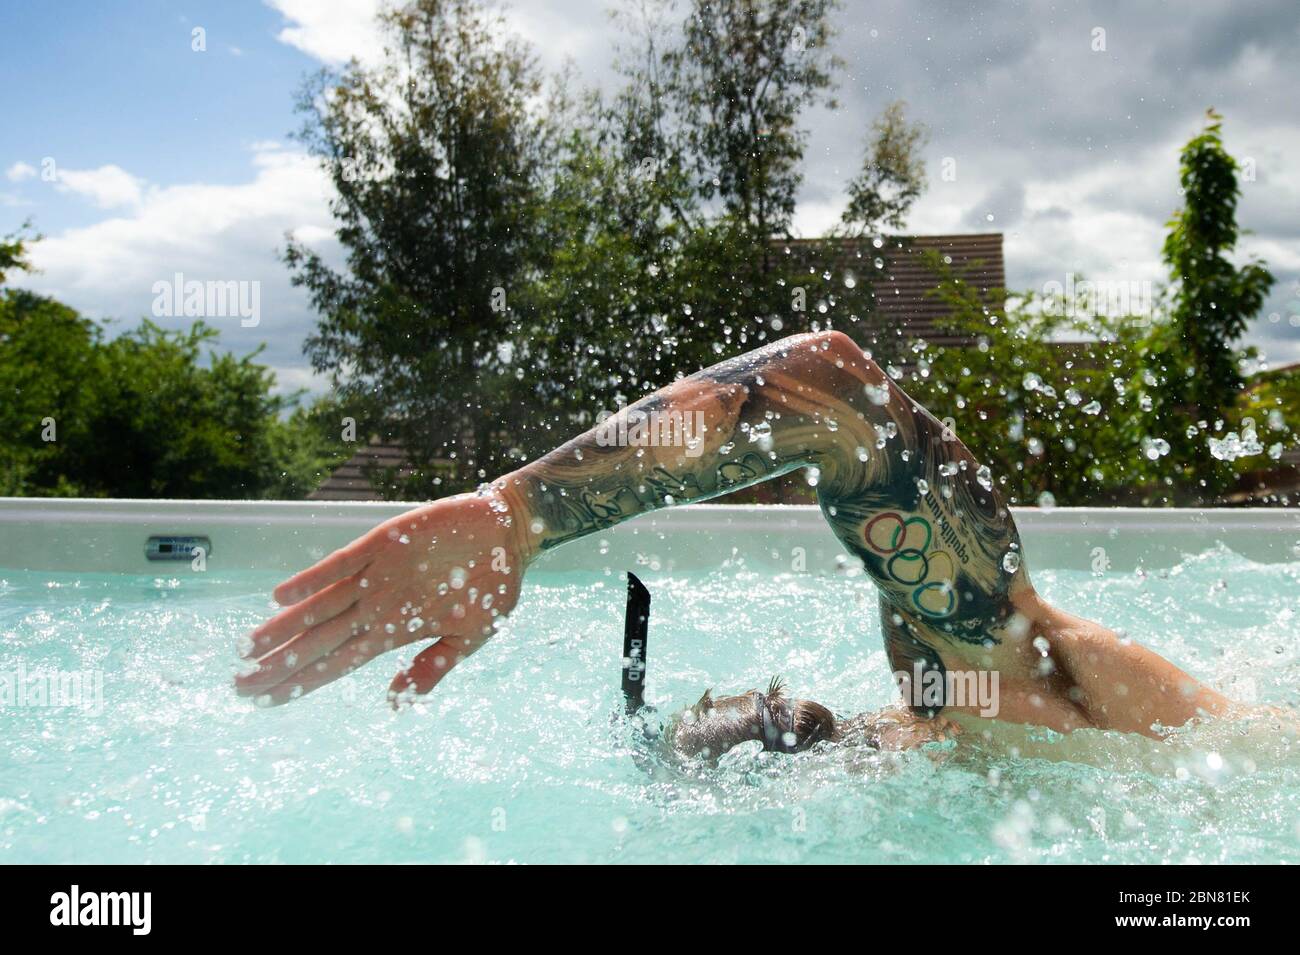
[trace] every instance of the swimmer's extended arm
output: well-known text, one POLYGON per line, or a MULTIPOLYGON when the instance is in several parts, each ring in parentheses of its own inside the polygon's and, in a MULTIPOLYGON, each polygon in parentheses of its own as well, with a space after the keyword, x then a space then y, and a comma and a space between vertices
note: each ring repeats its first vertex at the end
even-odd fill
POLYGON ((706 499, 805 466, 811 467, 825 516, 844 545, 859 558, 889 600, 886 634, 896 668, 907 669, 918 659, 934 660, 922 641, 977 647, 1001 640, 992 629, 1006 614, 1012 581, 1025 585, 1015 527, 988 476, 954 434, 906 395, 850 338, 835 331, 788 338, 685 378, 630 407, 602 428, 586 433, 498 482, 514 512, 525 516, 531 532, 526 547, 544 550, 662 506, 706 499), (647 436, 661 436, 685 433, 685 437, 667 445, 648 446, 647 436))
MULTIPOLYGON (((905 396, 851 340, 839 332, 822 332, 788 338, 678 381, 620 413, 654 412, 662 436, 665 421, 682 423, 678 443, 656 446, 609 421, 493 484, 490 493, 446 498, 393 519, 278 587, 274 595, 286 608, 251 634, 241 651, 259 665, 236 679, 240 692, 279 704, 338 678, 379 654, 421 639, 438 638, 394 684, 394 689, 429 690, 449 669, 483 643, 518 598, 521 571, 537 553, 658 507, 705 499, 807 465, 819 468, 818 494, 839 538, 867 565, 890 598, 954 620, 981 621, 1006 585, 978 554, 1002 552, 1015 536, 1010 520, 994 520, 994 495, 983 493, 971 455, 927 413, 905 396), (948 516, 974 502, 959 528, 948 528, 948 516), (883 512, 890 517, 868 527, 883 512)), ((911 636, 896 629, 890 643, 924 649, 911 636)))

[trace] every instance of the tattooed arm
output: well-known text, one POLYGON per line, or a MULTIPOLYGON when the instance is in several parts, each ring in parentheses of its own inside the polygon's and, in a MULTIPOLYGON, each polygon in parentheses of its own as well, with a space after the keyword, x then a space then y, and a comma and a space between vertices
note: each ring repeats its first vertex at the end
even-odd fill
POLYGON ((545 549, 667 504, 701 500, 804 466, 817 468, 818 497, 832 529, 881 587, 888 648, 895 671, 943 669, 937 646, 989 648, 1002 642, 997 628, 1010 612, 1009 591, 1014 580, 1023 580, 1015 525, 987 476, 955 436, 901 391, 846 335, 828 332, 789 338, 686 378, 628 409, 601 430, 588 432, 505 479, 503 490, 529 518, 534 547, 545 549), (628 422, 663 421, 670 414, 687 426, 670 432, 677 440, 646 448, 646 428, 636 432, 628 422))
MULTIPOLYGON (((1000 713, 1006 719, 1067 729, 1093 724, 1143 731, 1156 719, 1173 726, 1224 701, 1154 654, 1119 643, 1105 629, 1063 614, 1040 601, 1029 584, 1014 523, 988 476, 954 435, 908 397, 846 336, 835 331, 790 337, 675 382, 538 460, 496 481, 484 493, 446 498, 393 519, 277 588, 275 597, 287 607, 251 635, 242 651, 258 665, 236 680, 242 693, 281 703, 348 673, 379 653, 422 639, 436 638, 393 683, 393 693, 426 692, 486 640, 517 601, 521 571, 538 553, 659 507, 704 500, 801 467, 816 468, 818 498, 831 527, 879 586, 886 646, 895 672, 945 674, 956 669, 995 670, 1001 678, 1000 713)), ((908 701, 921 713, 982 711, 942 693, 908 701)))

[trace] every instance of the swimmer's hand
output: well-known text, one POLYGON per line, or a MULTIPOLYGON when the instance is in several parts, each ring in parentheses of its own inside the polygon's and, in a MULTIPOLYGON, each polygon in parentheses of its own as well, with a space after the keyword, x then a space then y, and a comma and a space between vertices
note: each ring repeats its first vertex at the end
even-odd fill
POLYGON ((241 641, 240 656, 256 660, 257 670, 236 676, 237 693, 277 706, 343 677, 381 653, 422 640, 435 639, 391 683, 388 696, 393 705, 416 694, 428 693, 452 668, 479 648, 494 632, 497 619, 511 612, 518 599, 523 570, 533 555, 527 551, 526 534, 496 491, 486 495, 468 494, 444 499, 395 517, 276 587, 274 597, 284 608, 241 641))

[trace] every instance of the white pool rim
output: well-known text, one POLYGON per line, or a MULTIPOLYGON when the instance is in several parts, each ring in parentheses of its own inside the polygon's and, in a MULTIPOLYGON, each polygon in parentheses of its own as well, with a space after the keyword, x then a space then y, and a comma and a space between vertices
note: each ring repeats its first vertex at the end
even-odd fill
MULTIPOLYGON (((26 498, 0 498, 0 570, 173 574, 190 572, 189 562, 147 560, 146 546, 150 536, 201 536, 211 539, 206 571, 255 570, 289 572, 308 565, 382 521, 418 505, 410 502, 279 502, 26 498)), ((661 509, 547 553, 538 564, 552 570, 647 569, 654 571, 707 570, 727 563, 816 573, 838 569, 846 552, 814 506, 700 505, 661 509)), ((1300 560, 1300 509, 1263 509, 1013 508, 1030 568, 1128 570, 1167 567, 1219 544, 1258 563, 1300 560)))

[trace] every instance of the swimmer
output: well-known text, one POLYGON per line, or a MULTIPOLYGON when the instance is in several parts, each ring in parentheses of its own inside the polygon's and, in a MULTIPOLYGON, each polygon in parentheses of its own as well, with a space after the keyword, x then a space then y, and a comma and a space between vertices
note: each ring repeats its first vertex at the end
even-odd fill
MULTIPOLYGON (((814 468, 821 512, 848 552, 859 559, 878 589, 880 616, 888 658, 894 672, 937 672, 949 689, 980 673, 996 672, 999 690, 997 719, 1067 732, 1089 726, 1161 737, 1163 729, 1237 712, 1235 705, 1155 653, 1044 601, 1034 589, 1016 525, 991 475, 952 432, 912 399, 845 334, 827 330, 786 338, 674 382, 581 436, 475 492, 442 499, 393 518, 275 588, 282 609, 243 641, 242 652, 257 664, 236 678, 238 693, 279 705, 334 681, 387 651, 433 638, 389 687, 393 701, 428 692, 487 640, 518 601, 523 574, 539 554, 653 510, 709 499, 800 468, 814 468), (653 442, 643 434, 646 419, 669 423, 653 442)), ((980 718, 982 706, 946 691, 938 699, 905 701, 919 717, 980 718)))

